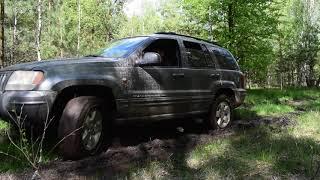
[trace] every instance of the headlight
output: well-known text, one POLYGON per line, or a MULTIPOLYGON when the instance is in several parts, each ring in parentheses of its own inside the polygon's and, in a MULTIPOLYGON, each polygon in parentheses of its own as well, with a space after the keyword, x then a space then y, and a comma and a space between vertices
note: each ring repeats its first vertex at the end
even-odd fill
POLYGON ((44 76, 43 72, 39 71, 15 71, 10 77, 6 85, 5 90, 32 90, 44 80, 44 76))

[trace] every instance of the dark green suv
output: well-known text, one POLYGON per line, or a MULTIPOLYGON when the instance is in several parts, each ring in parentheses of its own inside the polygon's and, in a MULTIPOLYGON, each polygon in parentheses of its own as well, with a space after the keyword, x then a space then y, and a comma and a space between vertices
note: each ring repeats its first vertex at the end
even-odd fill
POLYGON ((0 110, 1 118, 16 124, 19 118, 15 118, 14 114, 20 114, 26 118, 24 122, 27 129, 36 129, 43 126, 47 119, 53 118, 53 127, 57 128, 59 138, 63 140, 60 146, 60 153, 67 159, 76 159, 98 153, 104 148, 108 141, 113 123, 125 122, 138 120, 149 121, 195 116, 205 116, 210 127, 215 128, 226 128, 231 122, 233 109, 241 105, 245 97, 245 78, 233 56, 229 51, 216 44, 200 39, 173 33, 157 33, 149 36, 133 37, 118 40, 112 43, 98 54, 75 59, 53 60, 21 64, 5 68, 0 71, 0 110))

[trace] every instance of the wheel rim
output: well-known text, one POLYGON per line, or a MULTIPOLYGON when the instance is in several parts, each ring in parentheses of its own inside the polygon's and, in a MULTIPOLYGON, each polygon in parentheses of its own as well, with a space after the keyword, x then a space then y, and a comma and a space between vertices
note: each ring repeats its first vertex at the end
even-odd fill
POLYGON ((92 109, 87 115, 84 122, 82 136, 82 141, 83 145, 86 150, 91 151, 95 149, 99 142, 101 137, 102 131, 102 123, 103 117, 100 111, 96 109, 92 109))
POLYGON ((226 102, 222 102, 218 105, 217 109, 216 114, 217 125, 221 128, 224 128, 228 126, 231 120, 231 109, 228 103, 226 102))

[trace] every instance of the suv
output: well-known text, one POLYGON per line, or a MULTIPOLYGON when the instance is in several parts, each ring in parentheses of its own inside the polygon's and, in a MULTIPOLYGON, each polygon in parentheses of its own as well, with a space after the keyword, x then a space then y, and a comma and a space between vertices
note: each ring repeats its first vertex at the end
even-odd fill
POLYGON ((25 128, 40 131, 41 127, 52 119, 57 128, 58 138, 62 140, 58 148, 65 159, 77 159, 98 153, 105 148, 109 141, 112 122, 126 122, 138 120, 150 121, 195 116, 207 116, 208 124, 211 128, 225 129, 232 119, 232 110, 242 104, 245 97, 245 78, 233 56, 229 51, 214 43, 196 38, 172 33, 157 33, 152 35, 126 38, 115 41, 97 55, 92 55, 77 59, 53 60, 20 64, 5 68, 0 71, 0 110, 1 118, 17 125, 25 118, 25 128))

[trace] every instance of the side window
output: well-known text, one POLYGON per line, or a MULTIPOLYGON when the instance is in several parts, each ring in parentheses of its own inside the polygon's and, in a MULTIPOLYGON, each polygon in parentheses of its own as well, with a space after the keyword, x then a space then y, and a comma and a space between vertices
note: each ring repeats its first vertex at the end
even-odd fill
POLYGON ((224 50, 216 49, 212 49, 213 52, 216 57, 218 62, 221 69, 236 70, 240 69, 239 68, 235 60, 232 55, 228 52, 224 50))
POLYGON ((143 52, 155 52, 159 54, 161 58, 161 64, 152 64, 149 66, 168 66, 175 67, 179 66, 180 60, 180 52, 179 45, 177 41, 172 39, 158 39, 151 43, 143 52))
POLYGON ((233 56, 229 53, 230 52, 225 51, 224 55, 226 63, 228 67, 228 69, 235 70, 239 70, 238 64, 237 63, 233 56))
POLYGON ((186 49, 188 57, 188 64, 192 67, 205 67, 207 66, 206 62, 205 55, 200 44, 192 42, 187 41, 183 41, 183 43, 186 49))
POLYGON ((214 59, 215 61, 215 56, 213 57, 211 57, 211 54, 208 49, 205 45, 202 45, 202 47, 203 47, 206 59, 206 63, 208 68, 215 68, 216 61, 215 63, 214 59))

